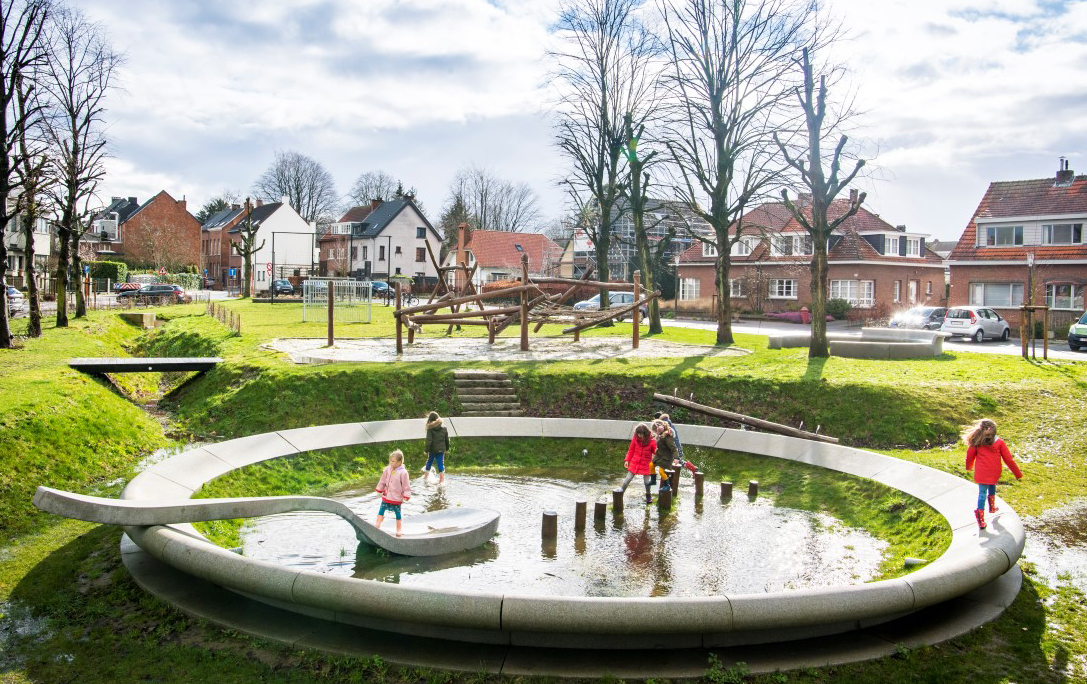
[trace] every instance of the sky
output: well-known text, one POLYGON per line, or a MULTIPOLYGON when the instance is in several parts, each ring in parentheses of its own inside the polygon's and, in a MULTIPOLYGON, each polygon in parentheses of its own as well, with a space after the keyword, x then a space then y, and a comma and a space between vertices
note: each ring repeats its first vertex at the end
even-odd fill
MULTIPOLYGON (((554 145, 550 111, 548 50, 559 0, 122 0, 68 0, 104 26, 126 61, 107 114, 111 154, 101 195, 147 198, 164 189, 194 211, 226 189, 246 195, 279 150, 295 150, 323 163, 345 195, 360 172, 383 170, 416 189, 431 221, 436 222, 455 171, 469 164, 483 165, 507 180, 527 183, 538 193, 544 216, 555 219, 567 209, 559 184, 568 166, 554 145)), ((849 33, 834 56, 849 69, 847 86, 859 109, 850 131, 870 161, 866 175, 853 185, 868 193, 866 207, 891 223, 944 240, 958 239, 990 182, 1052 177, 1063 154, 1080 174, 1087 169, 1087 0, 834 0, 827 4, 849 33)))

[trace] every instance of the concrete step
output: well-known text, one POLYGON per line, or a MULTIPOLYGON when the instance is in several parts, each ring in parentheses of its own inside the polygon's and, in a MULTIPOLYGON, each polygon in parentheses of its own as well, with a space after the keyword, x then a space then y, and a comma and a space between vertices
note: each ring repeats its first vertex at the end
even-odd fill
POLYGON ((496 403, 521 405, 520 404, 516 395, 506 394, 500 395, 469 395, 471 396, 458 395, 458 399, 464 404, 465 402, 474 403, 485 403, 492 404, 496 403))
POLYGON ((503 372, 476 370, 464 369, 466 370, 453 370, 454 379, 473 380, 508 380, 508 375, 503 372))
POLYGON ((461 416, 470 417, 518 417, 526 415, 523 410, 510 410, 508 411, 465 411, 460 413, 461 416))
POLYGON ((469 388, 512 388, 512 383, 509 379, 503 380, 467 380, 455 379, 455 386, 458 391, 469 388))
POLYGON ((460 396, 487 395, 517 395, 512 387, 473 387, 471 388, 457 388, 456 393, 460 396))
POLYGON ((518 403, 499 402, 489 403, 466 403, 462 402, 462 412, 490 412, 497 411, 501 412, 508 411, 521 411, 523 407, 518 403))

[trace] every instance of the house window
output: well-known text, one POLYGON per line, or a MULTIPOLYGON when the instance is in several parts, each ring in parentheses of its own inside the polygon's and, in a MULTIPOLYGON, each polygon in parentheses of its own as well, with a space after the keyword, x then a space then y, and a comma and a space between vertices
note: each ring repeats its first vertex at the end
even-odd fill
POLYGON ((417 248, 416 253, 415 262, 425 262, 426 258, 426 248, 417 248))
POLYGON ((503 281, 511 279, 511 275, 506 272, 502 272, 495 271, 488 273, 487 278, 489 282, 503 281))
POLYGON ((695 278, 680 278, 679 300, 694 300, 700 298, 700 281, 695 278))
POLYGON ((830 299, 845 299, 855 306, 862 307, 872 307, 874 297, 874 280, 831 280, 830 285, 830 299))
POLYGON ((884 253, 886 255, 899 255, 899 237, 888 237, 886 241, 886 247, 884 253))
POLYGON ((970 304, 1002 308, 1017 307, 1022 305, 1024 288, 1023 283, 970 283, 970 304))
POLYGON ((739 278, 735 279, 730 279, 730 298, 740 298, 745 296, 744 280, 739 278))
POLYGON ((773 238, 771 244, 771 256, 809 255, 813 253, 813 244, 810 235, 778 235, 773 238))
POLYGON ((402 255, 401 245, 396 245, 394 251, 394 255, 402 255))
POLYGON ((425 227, 417 227, 416 234, 417 239, 426 239, 426 231, 425 227))
POLYGON ((1083 242, 1083 237, 1082 224, 1064 224, 1042 225, 1042 244, 1079 244, 1083 242))
POLYGON ((1084 286, 1068 283, 1054 283, 1046 285, 1046 297, 1048 306, 1053 309, 1062 309, 1080 311, 1084 309, 1084 286))
POLYGON ((395 275, 401 275, 401 269, 400 267, 396 267, 395 271, 395 275))
POLYGON ((731 256, 749 256, 758 242, 758 238, 754 236, 744 236, 731 246, 731 256))
POLYGON ((797 279, 771 279, 769 287, 769 297, 781 299, 797 299, 797 279))
POLYGON ((706 242, 702 242, 702 257, 712 257, 716 258, 718 254, 716 245, 706 242))
POLYGON ((896 280, 893 284, 893 300, 896 304, 901 301, 901 280, 896 280))
POLYGON ((926 286, 926 295, 930 297, 933 293, 932 281, 927 281, 926 286))
POLYGON ((379 247, 379 254, 378 261, 384 261, 385 259, 385 249, 386 249, 384 245, 380 246, 379 247))
POLYGON ((518 252, 522 252, 524 251, 522 245, 519 243, 515 243, 515 247, 518 252))
POLYGON ((908 238, 906 244, 907 248, 906 255, 915 257, 920 256, 920 239, 916 238, 908 238))
POLYGON ((358 247, 356 246, 351 246, 351 259, 352 261, 357 260, 358 256, 358 247))
POLYGON ((368 246, 364 245, 362 248, 362 259, 364 260, 368 259, 368 246))
POLYGON ((1023 226, 996 226, 984 228, 985 246, 1011 246, 1023 244, 1023 226))

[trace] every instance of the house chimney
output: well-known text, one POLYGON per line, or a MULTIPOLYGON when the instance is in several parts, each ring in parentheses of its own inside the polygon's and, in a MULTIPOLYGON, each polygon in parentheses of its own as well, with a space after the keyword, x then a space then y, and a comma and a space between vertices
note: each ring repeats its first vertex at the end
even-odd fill
POLYGON ((382 204, 383 200, 378 198, 375 198, 371 199, 371 211, 376 210, 378 206, 382 204))
POLYGON ((182 209, 187 209, 187 200, 184 194, 182 199, 178 201, 182 209))
POLYGON ((901 224, 896 226, 896 230, 897 230, 901 232, 905 232, 906 230, 906 226, 905 224, 901 224))
POLYGON ((858 200, 859 194, 859 190, 855 189, 850 189, 849 200, 851 204, 855 204, 858 200))
POLYGON ((1069 168, 1069 163, 1064 156, 1059 157, 1059 167, 1056 176, 1055 187, 1067 187, 1071 185, 1074 180, 1074 171, 1069 168))
POLYGON ((285 205, 289 205, 289 199, 287 195, 282 195, 280 199, 280 202, 285 205))
POLYGON ((240 204, 235 203, 231 205, 231 209, 234 210, 239 210, 242 208, 240 204))
POLYGON ((263 206, 264 201, 262 199, 258 198, 255 201, 255 206, 258 207, 263 206))
POLYGON ((116 196, 114 196, 112 197, 111 198, 111 203, 116 202, 124 198, 116 196))
POLYGON ((129 203, 134 205, 138 205, 137 198, 135 197, 131 197, 131 195, 128 199, 129 203))

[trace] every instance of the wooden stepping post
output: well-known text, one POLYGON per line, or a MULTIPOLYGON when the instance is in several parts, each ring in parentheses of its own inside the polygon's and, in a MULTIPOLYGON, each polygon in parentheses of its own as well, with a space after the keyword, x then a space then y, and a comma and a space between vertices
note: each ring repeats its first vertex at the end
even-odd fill
POLYGON ((554 541, 557 537, 557 511, 545 510, 542 516, 542 537, 544 541, 554 541))
POLYGON ((586 526, 587 508, 587 501, 581 500, 575 502, 575 522, 574 527, 576 532, 583 532, 586 526))
POLYGON ((750 480, 748 487, 748 496, 753 499, 758 496, 758 492, 759 482, 756 480, 750 480))
POLYGON ((597 522, 602 522, 606 519, 607 503, 603 501, 596 501, 594 508, 594 520, 597 522))
POLYGON ((624 493, 622 489, 616 489, 612 491, 613 499, 613 513, 616 515, 621 515, 623 511, 623 505, 624 493))
POLYGON ((704 475, 701 471, 697 471, 694 473, 695 493, 696 498, 702 498, 704 491, 704 475))
POLYGON ((720 484, 721 496, 722 500, 727 500, 732 498, 733 494, 733 483, 729 482, 722 481, 720 484))

